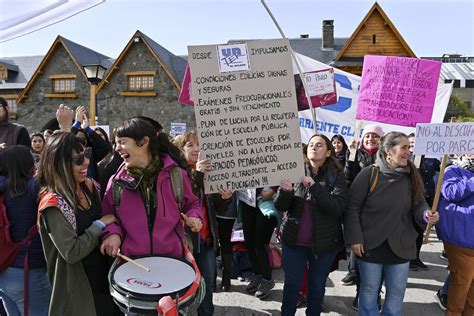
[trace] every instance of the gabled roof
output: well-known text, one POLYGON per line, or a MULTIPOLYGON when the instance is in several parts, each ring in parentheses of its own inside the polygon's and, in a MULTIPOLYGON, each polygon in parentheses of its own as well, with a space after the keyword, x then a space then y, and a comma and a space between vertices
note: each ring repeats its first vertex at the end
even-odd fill
POLYGON ((98 88, 98 91, 100 91, 114 71, 124 58, 135 41, 135 38, 140 38, 150 51, 154 57, 168 75, 176 87, 178 91, 181 89, 181 83, 184 77, 187 61, 181 57, 175 55, 154 41, 143 33, 137 30, 119 56, 115 61, 106 74, 98 88))
POLYGON ((22 56, 20 57, 10 57, 0 58, 0 64, 4 64, 11 72, 11 76, 9 75, 8 79, 0 82, 0 90, 9 89, 21 89, 25 88, 25 87, 43 58, 45 56, 22 56))
MULTIPOLYGON (((334 38, 334 49, 330 50, 322 48, 322 38, 289 38, 290 45, 294 51, 301 54, 326 64, 333 60, 339 50, 341 50, 348 38, 334 38)), ((245 42, 258 40, 260 39, 235 39, 227 41, 229 44, 234 43, 245 42)))
POLYGON ((411 49, 399 32, 378 3, 376 1, 369 11, 344 46, 339 52, 335 58, 335 61, 339 60, 343 56, 345 52, 351 44, 365 24, 374 13, 376 10, 380 14, 389 27, 393 32, 402 45, 406 50, 409 53, 410 57, 416 57, 415 53, 411 49))
POLYGON ((18 98, 18 103, 21 103, 24 97, 30 89, 38 77, 53 55, 58 45, 62 45, 84 77, 87 81, 87 77, 84 71, 83 66, 99 64, 108 69, 111 64, 111 58, 86 47, 71 41, 61 36, 57 36, 57 37, 37 68, 35 72, 18 98))
POLYGON ((99 64, 100 65, 107 69, 112 65, 111 58, 97 52, 86 47, 71 41, 63 37, 58 36, 61 40, 66 49, 73 56, 71 56, 80 66, 93 65, 99 64))

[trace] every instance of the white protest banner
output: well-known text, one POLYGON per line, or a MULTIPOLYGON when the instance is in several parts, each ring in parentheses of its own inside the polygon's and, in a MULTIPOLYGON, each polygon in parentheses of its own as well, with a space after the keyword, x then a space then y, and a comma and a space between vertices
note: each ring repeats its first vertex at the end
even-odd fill
MULTIPOLYGON (((192 95, 195 107, 197 129, 201 150, 201 156, 212 160, 214 169, 204 175, 205 193, 215 193, 222 187, 234 190, 262 187, 268 185, 279 185, 282 179, 289 179, 297 183, 304 174, 301 143, 292 67, 289 51, 289 42, 286 38, 276 40, 254 41, 246 43, 250 71, 220 72, 221 63, 217 56, 223 56, 216 45, 196 46, 188 47, 191 76, 192 95)), ((232 46, 226 45, 224 49, 234 52, 232 46)), ((233 64, 230 59, 225 62, 233 64)))
POLYGON ((186 123, 171 122, 170 131, 169 135, 172 137, 183 134, 186 132, 186 123))
POLYGON ((458 155, 474 153, 474 123, 470 122, 463 123, 426 124, 416 124, 414 155, 428 155, 439 156, 453 154, 458 154, 458 155))
POLYGON ((414 127, 418 123, 429 123, 431 119, 442 62, 414 58, 387 56, 377 56, 365 55, 358 106, 356 115, 356 119, 380 122, 397 125, 414 127))

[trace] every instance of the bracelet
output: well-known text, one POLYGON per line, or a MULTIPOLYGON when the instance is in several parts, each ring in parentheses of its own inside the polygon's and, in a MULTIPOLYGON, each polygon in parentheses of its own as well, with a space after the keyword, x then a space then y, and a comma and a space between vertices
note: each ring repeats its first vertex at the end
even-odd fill
POLYGON ((103 230, 105 227, 106 226, 105 223, 104 223, 100 220, 96 220, 92 222, 94 223, 92 224, 94 224, 101 230, 103 230))

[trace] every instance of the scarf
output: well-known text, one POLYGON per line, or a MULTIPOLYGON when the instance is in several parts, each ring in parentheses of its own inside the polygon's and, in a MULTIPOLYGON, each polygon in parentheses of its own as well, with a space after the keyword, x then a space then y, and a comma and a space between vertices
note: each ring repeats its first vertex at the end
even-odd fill
POLYGON ((459 163, 458 164, 463 168, 472 172, 474 172, 474 158, 469 158, 463 157, 459 163))
MULTIPOLYGON (((155 157, 150 164, 144 168, 140 167, 131 167, 126 170, 127 174, 135 179, 135 181, 139 182, 138 187, 142 197, 146 199, 147 195, 146 192, 147 188, 155 188, 157 178, 162 166, 161 161, 159 157, 155 157)), ((154 201, 156 198, 156 194, 151 195, 154 201)), ((153 205, 156 205, 155 200, 153 205)))

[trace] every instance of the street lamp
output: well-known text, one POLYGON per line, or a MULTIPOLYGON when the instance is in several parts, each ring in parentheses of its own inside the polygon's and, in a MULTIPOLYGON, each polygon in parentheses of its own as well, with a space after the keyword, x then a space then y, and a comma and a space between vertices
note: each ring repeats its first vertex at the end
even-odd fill
POLYGON ((90 125, 93 126, 95 125, 98 118, 96 115, 96 93, 98 84, 102 79, 107 69, 97 63, 96 65, 84 65, 83 68, 86 76, 91 85, 90 102, 90 125))

